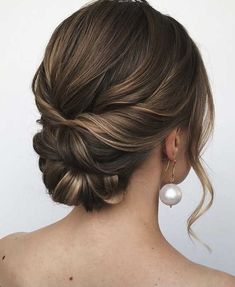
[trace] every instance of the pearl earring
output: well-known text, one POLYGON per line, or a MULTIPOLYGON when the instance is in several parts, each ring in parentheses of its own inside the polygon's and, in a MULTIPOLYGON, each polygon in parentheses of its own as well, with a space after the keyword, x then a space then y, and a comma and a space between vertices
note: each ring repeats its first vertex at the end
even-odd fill
MULTIPOLYGON (((172 172, 171 183, 167 184, 164 185, 159 192, 159 196, 161 201, 165 204, 170 206, 171 207, 176 204, 180 201, 182 197, 182 193, 180 188, 175 184, 173 183, 174 181, 174 172, 175 168, 176 160, 174 160, 172 172)), ((169 159, 166 170, 165 171, 167 170, 169 166, 170 161, 169 159)))

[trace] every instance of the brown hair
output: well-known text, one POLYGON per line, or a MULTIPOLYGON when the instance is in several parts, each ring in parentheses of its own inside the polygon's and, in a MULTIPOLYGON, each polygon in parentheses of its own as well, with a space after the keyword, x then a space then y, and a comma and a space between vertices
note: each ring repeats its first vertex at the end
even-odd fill
POLYGON ((70 206, 83 204, 87 211, 98 210, 110 204, 108 200, 116 195, 124 194, 132 174, 142 163, 153 148, 162 143, 170 131, 177 126, 188 130, 188 157, 191 165, 199 178, 203 188, 203 196, 199 204, 187 221, 188 234, 198 238, 190 228, 195 220, 210 207, 213 201, 213 188, 201 160, 202 150, 209 138, 214 126, 214 104, 207 74, 200 52, 184 27, 171 16, 163 14, 151 7, 147 1, 138 2, 98 0, 87 4, 60 23, 53 33, 46 48, 44 57, 35 74, 32 83, 32 88, 41 117, 36 121, 42 125, 42 129, 33 136, 33 148, 39 155, 39 166, 43 176, 43 181, 53 200, 70 206), (212 196, 205 210, 201 213, 207 191, 212 196))

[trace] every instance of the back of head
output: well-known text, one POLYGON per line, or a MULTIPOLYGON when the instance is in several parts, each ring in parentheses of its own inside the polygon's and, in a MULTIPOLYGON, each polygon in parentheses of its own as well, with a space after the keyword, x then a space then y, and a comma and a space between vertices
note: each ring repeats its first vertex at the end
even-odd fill
MULTIPOLYGON (((45 51, 44 57, 34 76, 32 87, 41 117, 37 122, 42 124, 42 129, 34 135, 33 142, 34 149, 39 155, 39 166, 43 174, 43 180, 53 200, 68 205, 84 205, 87 211, 97 210, 109 205, 109 199, 124 194, 132 174, 143 162, 153 148, 162 143, 170 130, 178 126, 188 131, 188 157, 203 186, 204 196, 206 189, 213 195, 213 189, 200 161, 200 154, 213 128, 214 107, 207 75, 199 50, 183 26, 169 15, 165 15, 151 7, 147 1, 138 2, 98 0, 87 4, 60 23, 53 33, 45 51)), ((202 201, 188 221, 192 225, 202 205, 202 201)))

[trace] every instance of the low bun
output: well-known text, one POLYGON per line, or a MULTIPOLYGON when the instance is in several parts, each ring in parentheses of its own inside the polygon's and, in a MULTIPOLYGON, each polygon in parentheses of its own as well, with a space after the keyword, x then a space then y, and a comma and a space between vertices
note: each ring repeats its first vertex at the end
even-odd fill
MULTIPOLYGON (((34 149, 40 156, 39 163, 40 169, 43 173, 43 181, 54 201, 71 206, 75 206, 83 203, 87 211, 91 211, 94 208, 99 209, 107 203, 117 203, 114 198, 120 188, 117 174, 112 174, 101 167, 101 164, 94 159, 88 148, 77 127, 66 125, 64 119, 64 125, 57 125, 53 128, 46 125, 44 120, 44 126, 41 132, 38 132, 33 138, 33 145, 34 149)), ((89 133, 83 130, 83 133, 89 133)))
POLYGON ((56 162, 58 163, 48 161, 45 170, 43 179, 45 184, 49 191, 49 193, 54 201, 65 204, 71 206, 76 206, 82 203, 85 207, 87 211, 92 211, 94 208, 98 210, 105 205, 105 200, 109 195, 110 190, 116 191, 118 183, 118 176, 109 176, 105 175, 103 176, 76 171, 75 169, 65 167, 61 162, 56 162))

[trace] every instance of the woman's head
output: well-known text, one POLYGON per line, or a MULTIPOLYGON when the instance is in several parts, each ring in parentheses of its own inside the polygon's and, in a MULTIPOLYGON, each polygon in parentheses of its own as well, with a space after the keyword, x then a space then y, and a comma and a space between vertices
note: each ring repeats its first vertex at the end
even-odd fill
POLYGON ((67 18, 55 29, 47 46, 43 60, 37 70, 32 83, 36 104, 42 116, 37 122, 42 123, 42 129, 33 138, 34 149, 39 155, 39 166, 43 174, 43 180, 53 200, 68 205, 83 205, 87 211, 98 210, 108 205, 108 201, 116 195, 124 194, 126 190, 131 176, 143 163, 155 148, 161 147, 163 159, 167 159, 172 156, 167 139, 172 139, 175 130, 184 131, 185 145, 185 167, 193 167, 203 186, 203 199, 188 221, 188 231, 193 234, 189 226, 197 219, 205 198, 206 191, 210 191, 213 200, 213 188, 201 163, 201 152, 213 129, 214 119, 214 106, 207 74, 199 50, 182 25, 170 16, 162 14, 150 6, 147 1, 138 2, 98 0, 86 5, 67 18))

